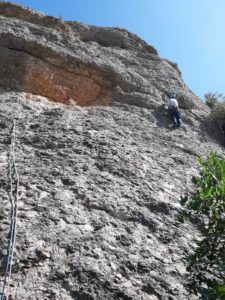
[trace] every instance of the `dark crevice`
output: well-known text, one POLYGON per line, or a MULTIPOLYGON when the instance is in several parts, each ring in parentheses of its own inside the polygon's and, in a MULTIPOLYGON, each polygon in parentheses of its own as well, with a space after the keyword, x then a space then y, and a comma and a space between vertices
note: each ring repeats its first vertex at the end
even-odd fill
POLYGON ((0 45, 0 47, 13 51, 21 52, 40 60, 54 67, 67 72, 73 74, 77 76, 80 76, 85 77, 91 79, 97 84, 99 85, 99 83, 96 79, 91 76, 85 74, 73 72, 73 71, 66 69, 65 69, 62 67, 51 63, 47 60, 46 60, 42 57, 34 54, 26 50, 19 49, 11 47, 7 47, 0 45))

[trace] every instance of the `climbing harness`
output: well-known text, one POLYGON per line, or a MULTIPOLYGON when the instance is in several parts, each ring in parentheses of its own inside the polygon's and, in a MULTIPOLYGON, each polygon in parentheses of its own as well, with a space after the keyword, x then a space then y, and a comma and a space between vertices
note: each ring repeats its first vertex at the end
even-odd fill
POLYGON ((9 191, 9 198, 11 205, 11 222, 9 236, 8 246, 6 258, 6 264, 4 274, 4 278, 2 291, 0 295, 1 296, 0 300, 8 300, 9 298, 10 283, 11 273, 13 261, 13 256, 15 243, 16 233, 17 214, 18 196, 18 189, 19 179, 16 167, 15 158, 15 154, 16 132, 16 122, 14 119, 13 124, 11 131, 11 140, 8 158, 8 169, 9 191))

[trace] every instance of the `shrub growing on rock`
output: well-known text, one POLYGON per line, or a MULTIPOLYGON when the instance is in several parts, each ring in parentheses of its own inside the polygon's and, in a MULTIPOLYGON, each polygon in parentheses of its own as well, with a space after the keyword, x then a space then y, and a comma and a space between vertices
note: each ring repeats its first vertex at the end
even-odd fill
POLYGON ((214 107, 218 102, 225 101, 225 98, 222 93, 214 92, 209 92, 204 95, 204 100, 208 107, 212 108, 210 109, 214 108, 214 107))
POLYGON ((208 299, 212 300, 216 299, 225 300, 225 158, 219 158, 216 153, 211 153, 207 160, 198 160, 201 167, 199 176, 195 176, 192 180, 196 188, 194 192, 189 196, 181 197, 181 203, 184 208, 182 215, 192 221, 197 218, 199 221, 197 226, 201 233, 201 239, 196 242, 196 248, 194 253, 188 258, 189 283, 189 288, 196 293, 201 293, 202 297, 201 299, 208 299))
POLYGON ((188 93, 178 93, 177 96, 177 100, 179 104, 179 107, 182 109, 190 109, 194 108, 195 104, 193 100, 188 93))
POLYGON ((213 121, 219 126, 220 126, 222 132, 224 133, 225 129, 225 102, 216 102, 211 111, 211 115, 210 116, 213 121))
POLYGON ((212 109, 215 105, 216 104, 218 103, 217 99, 213 98, 205 100, 205 102, 208 107, 212 109))

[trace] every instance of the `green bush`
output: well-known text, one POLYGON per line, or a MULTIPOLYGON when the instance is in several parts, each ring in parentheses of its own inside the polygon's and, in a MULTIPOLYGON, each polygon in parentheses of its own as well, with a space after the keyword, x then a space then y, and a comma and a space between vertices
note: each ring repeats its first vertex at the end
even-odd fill
POLYGON ((212 121, 214 121, 220 128, 223 134, 225 130, 225 97, 222 93, 214 92, 209 92, 204 95, 204 100, 207 105, 211 108, 211 114, 210 116, 212 121))
POLYGON ((193 291, 197 294, 200 292, 202 299, 216 300, 215 299, 225 300, 225 158, 219 158, 216 153, 211 153, 207 160, 198 160, 201 167, 199 176, 194 176, 192 180, 196 188, 190 196, 181 197, 181 204, 183 205, 184 209, 182 213, 182 217, 187 218, 191 221, 198 219, 198 228, 201 234, 201 239, 195 242, 197 246, 194 253, 188 258, 188 263, 189 279, 188 283, 189 289, 193 291))
POLYGON ((193 100, 189 94, 187 93, 178 93, 177 96, 177 100, 180 108, 183 109, 191 109, 195 107, 195 104, 193 100))
POLYGON ((212 108, 210 109, 214 108, 215 105, 220 102, 225 101, 225 98, 222 93, 214 92, 209 92, 204 95, 204 100, 208 107, 212 108))
POLYGON ((216 103, 217 105, 218 101, 217 99, 212 99, 214 98, 205 100, 205 104, 206 103, 208 107, 212 109, 215 105, 216 103))
POLYGON ((220 126, 221 130, 224 131, 225 127, 225 102, 217 102, 212 109, 211 112, 210 116, 211 118, 216 124, 220 126))

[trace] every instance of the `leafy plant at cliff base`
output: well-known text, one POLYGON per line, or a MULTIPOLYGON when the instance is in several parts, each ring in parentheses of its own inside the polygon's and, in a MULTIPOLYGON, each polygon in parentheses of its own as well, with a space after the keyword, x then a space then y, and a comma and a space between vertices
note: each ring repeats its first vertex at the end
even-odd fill
POLYGON ((202 299, 208 299, 212 300, 217 299, 225 299, 225 158, 221 158, 214 152, 210 154, 207 160, 200 159, 199 162, 201 168, 200 171, 199 176, 195 176, 191 179, 197 189, 189 196, 181 197, 181 204, 183 205, 184 209, 182 213, 182 219, 187 218, 192 222, 196 222, 201 234, 201 239, 196 242, 196 248, 193 254, 188 259, 188 265, 187 269, 189 273, 188 288, 197 294, 200 293, 202 299))

